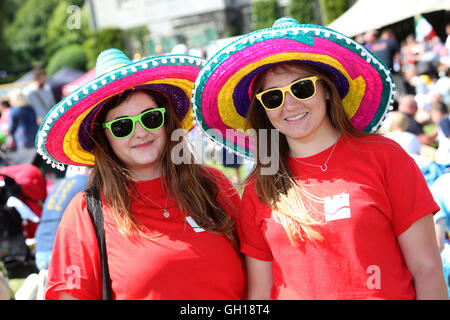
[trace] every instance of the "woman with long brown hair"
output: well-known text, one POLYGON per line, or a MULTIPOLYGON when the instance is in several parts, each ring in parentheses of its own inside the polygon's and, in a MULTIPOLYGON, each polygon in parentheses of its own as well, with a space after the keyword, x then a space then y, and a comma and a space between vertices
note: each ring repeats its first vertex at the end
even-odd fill
POLYGON ((246 255, 249 299, 444 299, 447 295, 431 217, 439 208, 433 200, 422 175, 412 159, 394 141, 375 134, 385 117, 394 95, 392 76, 383 63, 360 44, 336 31, 315 25, 302 25, 293 19, 286 17, 276 21, 272 28, 255 31, 238 39, 211 57, 199 73, 194 90, 194 106, 196 117, 205 133, 235 152, 254 159, 255 165, 247 180, 238 217, 238 230, 242 252, 246 255))
POLYGON ((177 130, 190 130, 193 125, 190 97, 196 75, 204 61, 200 58, 184 55, 172 55, 149 58, 133 63, 118 49, 109 49, 101 54, 97 61, 97 78, 68 96, 50 111, 39 131, 36 141, 40 153, 50 163, 60 168, 61 164, 92 165, 93 169, 88 185, 88 190, 100 189, 107 263, 107 274, 101 262, 101 244, 97 243, 95 230, 88 213, 86 192, 81 192, 72 200, 65 212, 57 233, 48 274, 46 299, 101 299, 108 287, 112 299, 243 299, 245 280, 234 222, 240 199, 231 183, 219 171, 196 164, 186 146, 182 155, 174 154, 175 145, 188 143, 183 139, 172 141, 172 134, 177 130), (173 156, 183 157, 180 164, 174 165, 173 156), (104 286, 106 273, 108 285, 104 286))

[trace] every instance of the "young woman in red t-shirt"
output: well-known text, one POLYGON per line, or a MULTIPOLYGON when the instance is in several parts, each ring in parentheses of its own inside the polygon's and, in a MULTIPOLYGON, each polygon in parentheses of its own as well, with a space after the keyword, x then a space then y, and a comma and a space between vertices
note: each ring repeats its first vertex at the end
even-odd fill
MULTIPOLYGON (((193 157, 183 139, 174 141, 172 134, 177 130, 190 130, 193 125, 190 99, 193 83, 203 61, 199 58, 183 55, 159 56, 132 63, 118 49, 109 49, 101 54, 97 61, 97 77, 66 98, 49 112, 38 134, 37 145, 42 155, 57 166, 61 163, 94 166, 88 186, 101 189, 103 219, 110 285, 113 299, 243 299, 245 295, 245 279, 234 222, 240 199, 232 185, 219 171, 193 163, 193 157)), ((87 210, 85 193, 81 192, 71 202, 65 212, 57 232, 48 273, 46 299, 101 299, 103 295, 100 255, 94 228, 87 210)))
POLYGON ((208 61, 199 74, 194 91, 194 108, 202 129, 214 139, 222 141, 225 146, 244 156, 253 156, 256 165, 247 180, 238 217, 238 229, 242 252, 246 255, 248 298, 254 299, 443 299, 447 296, 439 254, 434 233, 432 214, 438 210, 421 173, 411 158, 392 140, 373 134, 383 121, 394 94, 392 76, 380 60, 353 40, 330 29, 312 25, 301 25, 292 18, 283 18, 275 22, 273 28, 260 30, 240 38, 220 51, 208 61))

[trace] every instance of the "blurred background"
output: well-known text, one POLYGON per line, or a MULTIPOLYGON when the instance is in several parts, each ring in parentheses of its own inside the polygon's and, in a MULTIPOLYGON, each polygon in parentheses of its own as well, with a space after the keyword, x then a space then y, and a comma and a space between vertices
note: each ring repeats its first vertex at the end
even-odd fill
MULTIPOLYGON (((416 162, 441 209, 434 217, 437 238, 443 262, 446 281, 450 285, 450 120, 449 112, 450 94, 450 0, 130 0, 0 0, 0 219, 0 253, 0 299, 42 299, 46 267, 59 221, 70 198, 85 187, 87 173, 77 168, 63 172, 51 167, 37 155, 34 141, 38 127, 50 108, 72 92, 95 77, 96 58, 101 51, 113 47, 120 49, 134 60, 167 53, 181 53, 210 58, 221 48, 241 35, 260 29, 270 27, 278 17, 290 16, 305 24, 311 23, 326 26, 355 39, 379 57, 392 71, 396 87, 393 110, 378 133, 385 135, 399 143, 416 162)), ((212 157, 203 159, 207 165, 213 166, 224 172, 241 192, 241 185, 254 164, 249 160, 228 154, 193 129, 190 137, 204 146, 205 154, 212 157)))
MULTIPOLYGON (((96 58, 102 50, 112 47, 119 48, 135 59, 147 56, 173 52, 179 52, 208 57, 235 37, 252 31, 270 26, 276 18, 286 15, 292 16, 302 23, 313 23, 331 27, 353 37, 372 29, 393 29, 399 42, 404 41, 410 35, 415 33, 415 18, 420 14, 431 24, 442 42, 446 39, 445 25, 449 20, 450 1, 420 0, 375 1, 364 0, 176 0, 32 0, 0 0, 0 84, 15 84, 1 88, 0 96, 5 95, 5 90, 18 86, 25 86, 32 78, 31 69, 37 65, 44 65, 56 99, 69 92, 62 92, 62 87, 95 67, 96 58)), ((85 80, 94 77, 92 72, 85 80)))

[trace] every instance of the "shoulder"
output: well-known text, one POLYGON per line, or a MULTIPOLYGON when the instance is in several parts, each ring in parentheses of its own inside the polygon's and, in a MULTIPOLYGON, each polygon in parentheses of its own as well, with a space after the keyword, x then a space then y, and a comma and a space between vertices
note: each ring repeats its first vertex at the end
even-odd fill
POLYGON ((201 168, 204 175, 208 178, 213 178, 219 186, 219 187, 224 186, 232 186, 232 184, 230 180, 226 177, 224 173, 217 169, 212 167, 202 165, 201 168))
POLYGON ((257 177, 255 176, 251 176, 246 180, 242 196, 242 201, 249 202, 260 203, 261 201, 260 197, 258 196, 257 187, 257 177))
POLYGON ((385 136, 375 134, 373 135, 350 137, 344 137, 343 142, 344 147, 343 150, 344 153, 357 152, 359 156, 356 158, 362 161, 366 161, 370 158, 378 162, 391 164, 396 162, 413 160, 402 147, 399 143, 385 136))
POLYGON ((75 231, 78 233, 84 230, 88 230, 92 225, 87 209, 85 191, 80 191, 72 198, 63 214, 60 227, 66 230, 75 231))
POLYGON ((402 150, 401 146, 396 142, 389 137, 377 134, 370 134, 372 135, 356 136, 346 136, 344 139, 345 143, 351 145, 358 146, 370 151, 378 151, 382 152, 387 151, 393 151, 397 150, 398 151, 402 150))

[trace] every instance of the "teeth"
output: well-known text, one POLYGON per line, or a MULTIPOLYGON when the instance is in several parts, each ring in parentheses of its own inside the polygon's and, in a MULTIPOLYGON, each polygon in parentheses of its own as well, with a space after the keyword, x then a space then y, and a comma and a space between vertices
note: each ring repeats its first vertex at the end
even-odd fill
POLYGON ((303 113, 299 115, 299 116, 291 118, 286 118, 287 121, 293 121, 303 118, 305 116, 306 116, 307 113, 303 113))

